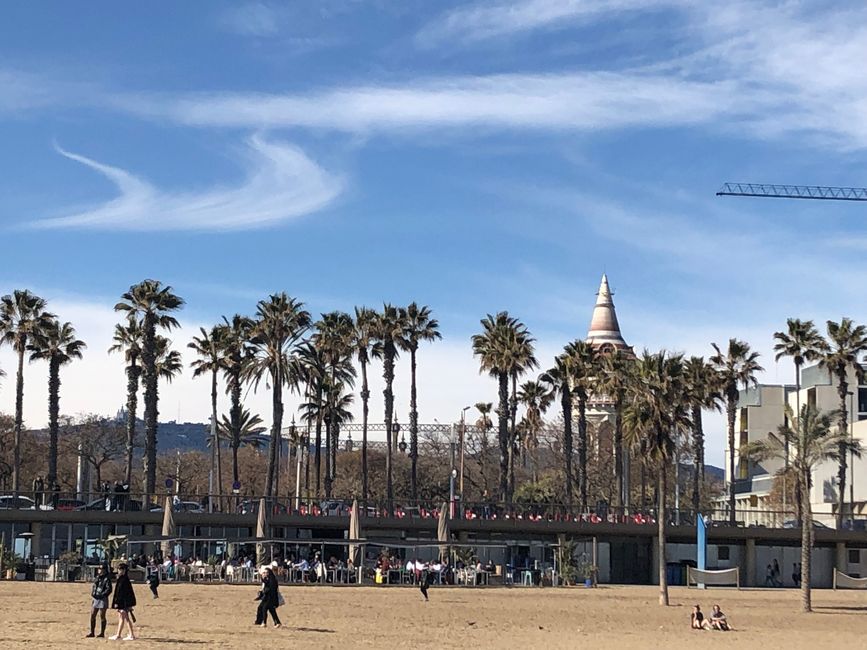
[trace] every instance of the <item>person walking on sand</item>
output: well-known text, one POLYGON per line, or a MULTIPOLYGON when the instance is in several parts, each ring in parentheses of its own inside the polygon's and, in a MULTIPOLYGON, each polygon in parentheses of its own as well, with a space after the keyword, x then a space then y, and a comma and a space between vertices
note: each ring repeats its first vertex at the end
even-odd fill
POLYGON ((118 564, 118 578, 115 586, 114 595, 112 601, 112 609, 118 610, 119 617, 117 633, 109 638, 112 640, 116 640, 120 639, 125 625, 128 625, 129 629, 128 635, 122 638, 126 641, 136 640, 133 624, 134 619, 132 611, 136 604, 136 599, 131 582, 128 575, 128 566, 124 563, 118 564))
POLYGON ((280 598, 278 580, 270 567, 261 567, 260 572, 262 583, 262 587, 257 597, 259 604, 257 610, 256 625, 267 626, 267 620, 269 612, 272 618, 275 628, 281 628, 281 622, 277 614, 276 609, 280 604, 280 598))
POLYGON ((112 586, 110 576, 105 565, 101 565, 97 571, 91 592, 92 600, 90 622, 90 632, 85 636, 92 639, 96 636, 104 638, 107 624, 106 617, 106 611, 108 607, 108 597, 112 591, 112 586), (97 614, 99 614, 101 627, 99 635, 95 635, 95 630, 97 614))
POLYGON ((420 590, 425 602, 429 602, 428 594, 428 590, 433 582, 433 571, 428 563, 421 572, 420 581, 420 590))

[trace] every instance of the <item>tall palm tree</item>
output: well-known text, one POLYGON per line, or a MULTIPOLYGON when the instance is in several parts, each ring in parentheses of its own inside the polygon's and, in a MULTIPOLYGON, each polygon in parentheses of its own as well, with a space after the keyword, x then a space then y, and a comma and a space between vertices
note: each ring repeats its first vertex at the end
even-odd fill
POLYGON ((716 354, 709 359, 718 374, 720 381, 720 387, 726 406, 729 458, 729 523, 734 526, 736 522, 735 501, 736 476, 735 471, 735 419, 740 387, 746 389, 757 384, 756 373, 765 370, 758 364, 759 353, 751 351, 749 344, 731 337, 725 354, 716 343, 712 344, 716 354))
MULTIPOLYGON (((863 383, 864 371, 858 360, 867 350, 867 328, 862 325, 855 325, 851 319, 844 317, 841 322, 827 321, 827 344, 821 352, 820 363, 837 381, 837 388, 839 400, 838 423, 840 434, 844 437, 848 432, 848 421, 847 398, 849 391, 849 371, 853 370, 858 384, 863 383)), ((847 459, 841 447, 838 467, 836 524, 838 530, 842 529, 847 473, 847 459)), ((808 492, 804 502, 809 500, 808 492)))
POLYGON ((511 387, 509 403, 509 419, 510 429, 509 433, 508 480, 508 489, 510 497, 514 493, 515 485, 515 456, 518 449, 518 434, 516 421, 518 404, 518 378, 539 365, 534 353, 533 339, 527 329, 520 322, 509 330, 508 346, 509 354, 511 358, 509 375, 511 387))
POLYGON ((31 361, 44 360, 48 361, 49 367, 48 390, 49 412, 49 444, 47 482, 50 486, 55 483, 57 476, 58 435, 59 427, 58 423, 60 394, 60 368, 73 360, 82 358, 82 351, 87 347, 84 342, 76 338, 75 328, 68 322, 62 323, 56 319, 51 321, 44 327, 36 331, 28 346, 31 361))
POLYGON ((590 392, 593 388, 601 361, 599 353, 593 345, 582 340, 577 340, 566 345, 564 353, 572 359, 572 390, 577 400, 578 412, 578 443, 579 495, 582 508, 587 508, 588 499, 587 444, 588 443, 586 409, 590 392))
POLYGON ((310 314, 304 309, 302 303, 282 292, 259 302, 250 344, 254 353, 248 366, 248 375, 256 387, 263 378, 269 378, 272 394, 272 424, 265 492, 268 497, 274 496, 274 488, 278 458, 277 453, 281 438, 283 411, 282 390, 289 383, 291 360, 298 343, 310 326, 310 314))
POLYGON ((107 352, 124 352, 126 365, 127 383, 126 422, 126 448, 125 481, 127 485, 132 484, 132 471, 134 452, 136 428, 136 418, 141 368, 138 363, 141 356, 142 332, 141 324, 135 314, 130 314, 125 323, 116 324, 113 339, 113 344, 107 352))
POLYGON ((365 502, 368 498, 368 434, 369 400, 370 395, 367 372, 367 368, 370 361, 371 348, 373 341, 373 331, 376 315, 375 311, 366 307, 355 307, 354 329, 352 343, 355 355, 359 363, 362 382, 360 394, 362 402, 362 451, 361 455, 362 467, 362 498, 365 502))
POLYGON ((155 365, 157 377, 171 383, 173 379, 181 374, 183 370, 183 366, 181 353, 171 348, 172 341, 167 338, 158 335, 155 340, 156 356, 155 365))
POLYGON ((384 304, 382 311, 378 313, 373 332, 374 345, 372 351, 373 356, 382 360, 383 364, 385 422, 387 442, 386 471, 386 486, 387 498, 390 508, 394 497, 393 478, 393 456, 395 443, 392 433, 392 424, 394 408, 394 399, 393 388, 395 363, 404 329, 403 315, 400 309, 390 304, 384 304))
MULTIPOLYGON (((827 344, 821 336, 811 320, 803 321, 799 319, 789 318, 787 322, 787 330, 774 333, 775 345, 775 361, 779 361, 784 356, 792 357, 795 366, 796 406, 795 413, 800 414, 800 401, 801 371, 805 362, 818 361, 823 352, 827 351, 827 344)), ((801 487, 800 476, 796 473, 795 485, 796 505, 800 513, 803 496, 801 487)), ((787 454, 783 466, 788 467, 789 459, 787 454)))
POLYGON ((267 430, 259 414, 252 414, 249 409, 242 407, 238 427, 233 422, 231 416, 223 415, 218 425, 218 436, 227 443, 233 451, 233 481, 240 481, 238 469, 237 450, 242 446, 248 446, 259 449, 267 443, 267 436, 263 435, 267 430))
MULTIPOLYGON (((336 470, 337 443, 336 418, 330 416, 333 406, 329 400, 337 398, 334 389, 338 382, 354 385, 355 370, 351 362, 353 352, 352 339, 354 332, 354 324, 349 314, 339 311, 322 314, 322 318, 315 324, 316 331, 313 336, 313 343, 321 352, 325 365, 326 378, 328 386, 324 394, 327 401, 326 408, 326 466, 325 487, 326 499, 331 497, 333 480, 336 470)), ((319 459, 317 454, 317 471, 319 459)))
POLYGON ((703 410, 719 410, 720 390, 720 378, 712 366, 708 364, 704 358, 699 356, 692 356, 685 362, 686 386, 691 410, 692 432, 693 467, 693 479, 692 493, 693 508, 697 514, 701 505, 701 489, 705 476, 705 449, 702 414, 703 410))
POLYGON ((147 279, 135 285, 121 296, 121 301, 114 306, 116 311, 123 312, 140 320, 142 328, 142 350, 141 355, 143 368, 142 377, 144 383, 145 459, 145 493, 148 498, 155 493, 156 483, 156 465, 158 418, 158 383, 159 375, 156 367, 157 357, 157 330, 170 330, 180 325, 170 313, 180 309, 184 304, 184 300, 175 294, 170 286, 165 286, 158 280, 147 279))
MULTIPOLYGON (((787 406, 786 411, 788 425, 781 425, 776 433, 770 433, 767 438, 747 445, 741 453, 758 461, 773 459, 785 460, 793 453, 791 463, 801 478, 802 484, 808 494, 812 484, 813 469, 827 460, 838 461, 848 453, 861 457, 860 441, 849 441, 845 430, 833 431, 831 414, 819 412, 814 405, 807 404, 803 406, 798 417, 794 417, 791 408, 787 406)), ((801 513, 801 585, 802 607, 804 612, 812 612, 811 597, 811 569, 813 526, 811 501, 805 497, 801 513)))
POLYGON ((13 490, 16 495, 20 492, 21 434, 23 426, 24 356, 30 339, 54 319, 54 315, 46 311, 46 301, 27 290, 14 290, 12 294, 3 296, 0 300, 0 342, 10 345, 18 356, 14 429, 12 479, 13 490))
MULTIPOLYGON (((220 337, 223 331, 219 326, 213 326, 210 331, 200 328, 200 336, 194 336, 192 340, 187 347, 193 350, 198 357, 192 361, 190 365, 193 370, 193 378, 210 373, 211 383, 211 422, 212 426, 211 445, 211 471, 216 473, 216 490, 218 495, 223 495, 223 488, 220 446, 217 431, 218 422, 217 403, 218 373, 225 369, 225 361, 222 351, 222 344, 220 337)), ((209 498, 215 498, 212 493, 209 498)))
POLYGON ((420 306, 414 301, 401 311, 404 329, 399 345, 403 351, 409 352, 410 356, 411 381, 410 388, 410 455, 411 465, 410 486, 411 498, 414 502, 418 498, 417 477, 418 449, 417 373, 417 350, 420 342, 432 342, 441 338, 438 321, 433 318, 430 308, 426 306, 420 306))
POLYGON ((527 346, 533 340, 524 324, 504 311, 493 315, 488 314, 481 322, 483 330, 480 334, 472 335, 473 354, 479 358, 480 371, 498 379, 498 437, 500 456, 499 488, 501 498, 505 501, 510 500, 509 483, 509 462, 512 444, 509 428, 510 411, 509 392, 509 380, 516 371, 517 361, 523 357, 527 346))
POLYGON ((553 394, 559 396, 563 419, 563 443, 566 504, 572 506, 574 493, 573 453, 573 430, 572 426, 573 414, 573 394, 572 390, 573 358, 563 353, 554 358, 554 366, 541 375, 540 380, 549 385, 553 394))
POLYGON ((668 606, 669 602, 666 568, 666 542, 665 527, 667 518, 666 505, 667 467, 675 453, 677 434, 689 426, 687 402, 684 398, 686 384, 682 355, 671 355, 664 351, 652 354, 645 350, 636 363, 635 381, 631 383, 627 404, 624 410, 624 430, 628 443, 645 458, 657 466, 657 500, 658 548, 659 558, 658 571, 660 592, 659 603, 668 606))
POLYGON ((614 467, 616 496, 615 507, 629 507, 629 498, 624 489, 624 476, 627 466, 624 456, 623 441, 622 416, 626 391, 629 379, 632 358, 621 350, 615 350, 601 354, 594 389, 612 401, 614 410, 614 427, 612 445, 612 458, 614 467))
POLYGON ((530 451, 533 473, 533 482, 538 481, 538 459, 536 454, 538 447, 538 436, 543 424, 542 417, 553 401, 555 395, 549 384, 541 381, 527 381, 522 384, 518 393, 518 399, 525 408, 524 425, 525 435, 524 447, 530 451))
POLYGON ((222 357, 222 368, 227 392, 230 398, 229 425, 229 436, 226 438, 232 451, 233 486, 239 484, 238 451, 243 435, 244 421, 244 413, 250 414, 243 409, 241 394, 252 352, 249 345, 254 320, 236 313, 230 320, 223 316, 223 324, 219 326, 219 334, 215 339, 219 345, 219 350, 222 357))
MULTIPOLYGON (((325 396, 325 391, 327 380, 327 370, 322 350, 309 341, 304 341, 298 347, 292 369, 293 381, 298 385, 304 384, 303 394, 308 403, 314 403, 321 404, 325 396)), ((315 476, 316 494, 320 495, 321 483, 321 465, 322 425, 324 421, 325 413, 325 408, 319 408, 314 411, 310 410, 302 419, 306 419, 308 425, 315 423, 315 476)), ((309 452, 308 454, 308 470, 309 468, 309 452)))

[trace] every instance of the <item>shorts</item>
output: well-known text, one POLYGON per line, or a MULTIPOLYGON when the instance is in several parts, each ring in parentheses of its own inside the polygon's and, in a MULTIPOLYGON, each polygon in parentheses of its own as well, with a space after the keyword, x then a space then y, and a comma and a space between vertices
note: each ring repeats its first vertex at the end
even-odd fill
POLYGON ((93 598, 92 603, 92 609, 107 609, 107 599, 103 599, 93 598))

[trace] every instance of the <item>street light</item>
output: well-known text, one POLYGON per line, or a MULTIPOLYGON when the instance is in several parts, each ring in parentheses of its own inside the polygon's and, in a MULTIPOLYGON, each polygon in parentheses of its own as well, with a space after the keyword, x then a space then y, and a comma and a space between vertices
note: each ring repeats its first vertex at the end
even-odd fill
POLYGON ((407 444, 405 440, 405 438, 403 434, 401 434, 401 438, 399 444, 398 443, 398 448, 400 452, 405 454, 407 450, 407 444))
POLYGON ((461 414, 460 456, 459 491, 461 499, 463 500, 464 492, 464 469, 465 447, 466 424, 465 417, 466 411, 473 407, 467 406, 462 409, 461 414))

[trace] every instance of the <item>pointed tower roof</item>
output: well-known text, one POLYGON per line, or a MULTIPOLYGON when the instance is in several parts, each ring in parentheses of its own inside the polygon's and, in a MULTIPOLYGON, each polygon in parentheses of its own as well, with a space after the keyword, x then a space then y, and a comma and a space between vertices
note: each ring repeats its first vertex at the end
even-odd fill
POLYGON ((586 341, 598 347, 608 344, 620 349, 629 349, 621 334, 611 292, 606 274, 603 274, 586 341))

